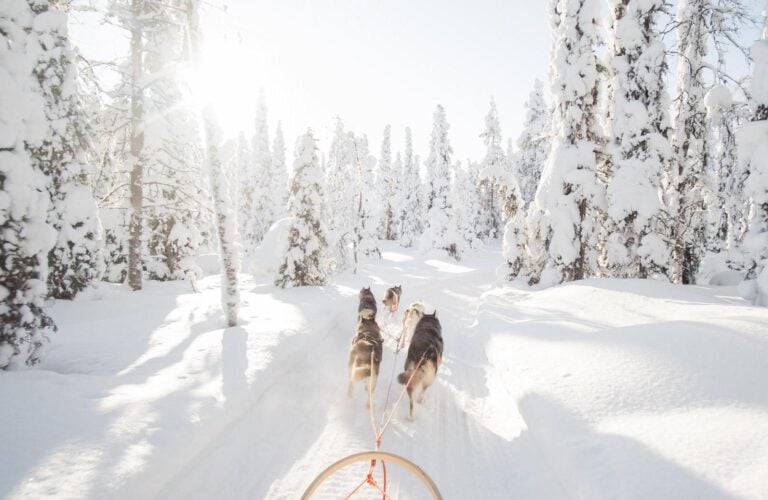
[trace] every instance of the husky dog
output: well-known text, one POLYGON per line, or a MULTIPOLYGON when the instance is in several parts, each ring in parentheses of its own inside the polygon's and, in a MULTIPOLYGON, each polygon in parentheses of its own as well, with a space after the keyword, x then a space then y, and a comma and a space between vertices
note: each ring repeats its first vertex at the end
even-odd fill
POLYGON ((382 302, 386 306, 387 306, 391 314, 393 314, 398 310, 400 298, 402 293, 402 289, 400 285, 393 287, 389 288, 386 292, 385 297, 382 302))
POLYGON ((359 298, 358 319, 375 319, 377 312, 376 302, 370 287, 366 288, 362 288, 359 293, 359 298))
MULTIPOLYGON (((377 378, 382 357, 382 346, 383 342, 379 326, 374 319, 360 318, 356 330, 356 335, 352 340, 352 344, 349 355, 349 378, 347 394, 351 397, 354 382, 370 377, 370 393, 375 390, 377 378)), ((367 400, 366 405, 370 404, 367 400)))
POLYGON ((425 310, 424 305, 420 302, 414 302, 406 309, 403 317, 401 334, 398 339, 397 349, 399 350, 407 344, 413 334, 415 327, 424 314, 425 310))
POLYGON ((420 385, 421 391, 417 402, 422 403, 426 389, 434 382, 438 368, 442 362, 443 346, 443 339, 441 333, 441 326, 435 312, 431 314, 424 314, 416 325, 405 363, 404 372, 398 375, 398 382, 406 386, 410 402, 409 418, 413 419, 413 412, 414 392, 420 385))

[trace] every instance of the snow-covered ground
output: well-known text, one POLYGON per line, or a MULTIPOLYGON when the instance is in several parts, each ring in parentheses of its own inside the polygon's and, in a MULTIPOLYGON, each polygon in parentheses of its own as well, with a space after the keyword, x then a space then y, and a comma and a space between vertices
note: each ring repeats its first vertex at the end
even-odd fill
MULTIPOLYGON (((345 455, 374 448, 373 436, 362 386, 357 386, 353 400, 346 397, 347 353, 355 322, 359 287, 371 285, 379 301, 388 285, 403 284, 402 308, 392 320, 380 310, 379 321, 393 335, 404 307, 421 298, 437 309, 445 340, 444 365, 413 422, 406 419, 407 403, 401 405, 383 439, 382 449, 403 455, 425 469, 448 499, 669 498, 768 498, 768 309, 751 307, 729 287, 675 286, 646 281, 588 280, 535 292, 496 282, 494 268, 501 262, 500 251, 492 247, 457 264, 436 254, 424 256, 387 245, 382 261, 366 264, 358 275, 342 274, 327 287, 282 290, 243 275, 241 327, 223 329, 218 276, 205 277, 194 294, 187 283, 149 283, 145 291, 133 293, 109 285, 75 302, 57 302, 51 311, 59 327, 40 368, 0 373, 0 498, 297 498, 318 472, 345 455)), ((375 399, 375 419, 380 420, 392 375, 401 371, 405 356, 387 345, 375 399)), ((390 494, 394 498, 424 498, 427 492, 406 470, 389 467, 390 494)), ((367 467, 344 470, 327 482, 317 498, 341 498, 361 480, 367 467)), ((393 382, 387 410, 402 387, 393 382)), ((370 488, 354 498, 375 498, 370 488)))

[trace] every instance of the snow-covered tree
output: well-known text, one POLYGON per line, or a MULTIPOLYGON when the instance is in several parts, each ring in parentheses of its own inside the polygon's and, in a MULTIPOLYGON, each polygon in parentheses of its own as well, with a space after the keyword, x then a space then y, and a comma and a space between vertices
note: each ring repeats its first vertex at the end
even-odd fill
POLYGON ((598 100, 598 62, 596 53, 599 6, 595 0, 552 0, 550 4, 553 38, 551 57, 551 84, 554 108, 552 148, 536 194, 535 203, 542 213, 541 228, 546 254, 546 266, 541 277, 533 275, 532 280, 552 284, 597 275, 598 240, 597 231, 604 202, 604 190, 597 177, 597 153, 601 148, 602 140, 595 111, 598 100))
POLYGON ((456 235, 452 238, 455 242, 456 256, 458 258, 470 249, 478 248, 481 240, 477 229, 482 212, 479 193, 469 172, 462 166, 460 161, 453 166, 453 180, 451 188, 451 204, 454 208, 454 215, 451 221, 451 232, 456 235))
POLYGON ((253 204, 250 212, 240 215, 245 218, 245 232, 242 236, 243 244, 249 255, 259 244, 273 222, 273 207, 274 201, 270 192, 271 183, 270 176, 272 174, 270 144, 267 119, 267 109, 263 93, 260 93, 257 102, 255 122, 255 130, 252 142, 252 170, 250 174, 253 178, 253 191, 252 196, 253 204))
POLYGON ((405 145, 403 166, 401 175, 402 183, 401 195, 399 203, 400 210, 398 235, 401 245, 409 248, 422 236, 425 208, 423 197, 424 192, 419 170, 418 157, 414 157, 413 150, 411 128, 405 127, 405 145))
POLYGON ((736 130, 742 125, 744 120, 738 103, 734 102, 731 92, 726 85, 715 85, 707 93, 705 100, 707 114, 710 149, 709 169, 708 176, 712 176, 711 187, 716 201, 711 203, 707 221, 709 228, 707 236, 707 250, 717 253, 730 248, 735 248, 742 238, 746 227, 749 207, 748 198, 744 190, 746 174, 738 162, 736 142, 736 130))
MULTIPOLYGON (((221 268, 221 290, 222 304, 229 328, 237 325, 240 300, 237 271, 239 266, 236 242, 236 221, 228 194, 223 163, 234 161, 237 147, 235 141, 231 141, 221 148, 221 133, 213 107, 207 104, 201 112, 202 134, 205 143, 204 162, 210 186, 210 193, 213 200, 213 208, 218 239, 221 268)), ((202 35, 199 23, 199 0, 188 0, 182 13, 186 22, 186 29, 190 38, 191 61, 194 67, 199 67, 202 43, 202 35)))
POLYGON ((316 144, 313 133, 309 131, 299 139, 296 150, 288 211, 292 221, 289 233, 289 241, 285 259, 278 272, 275 284, 284 288, 297 286, 322 285, 327 281, 328 266, 326 254, 327 250, 327 241, 323 224, 322 206, 323 202, 323 174, 318 162, 316 144))
POLYGON ((144 98, 149 112, 144 121, 144 134, 143 154, 145 158, 143 178, 144 214, 146 238, 143 254, 144 267, 150 279, 162 280, 183 279, 193 267, 190 259, 204 242, 203 233, 211 231, 207 203, 201 202, 207 198, 203 172, 203 153, 201 145, 198 112, 192 105, 188 83, 181 77, 190 61, 183 29, 187 20, 172 6, 150 3, 146 6, 153 16, 144 31, 144 69, 147 81, 152 83, 145 88, 144 98))
POLYGON ((25 0, 7 0, 0 3, 0 111, 0 370, 19 363, 35 364, 38 360, 46 332, 53 328, 53 322, 43 309, 47 294, 48 254, 55 242, 55 231, 46 221, 50 201, 46 176, 30 158, 27 149, 41 146, 49 133, 46 121, 46 104, 37 81, 33 75, 41 50, 40 34, 33 28, 38 18, 25 0))
POLYGON ((344 130, 342 119, 337 118, 334 134, 329 152, 325 177, 326 208, 328 239, 330 247, 338 268, 346 268, 356 261, 356 251, 357 247, 355 230, 357 222, 357 208, 359 203, 360 183, 360 176, 355 161, 354 135, 344 130))
POLYGON ((481 216, 479 228, 483 239, 494 238, 498 236, 503 225, 502 193, 507 185, 508 178, 512 175, 502 147, 502 136, 495 101, 491 98, 489 111, 485 118, 485 128, 481 136, 486 146, 486 154, 479 171, 479 185, 481 200, 481 216))
POLYGON ((273 212, 272 210, 273 223, 277 220, 285 216, 287 212, 288 192, 288 173, 286 161, 285 143, 280 121, 278 122, 272 147, 272 160, 270 165, 272 170, 270 178, 271 186, 270 191, 273 197, 273 212))
POLYGON ((751 93, 754 101, 755 111, 751 122, 743 126, 738 133, 739 157, 744 169, 749 173, 746 183, 747 192, 751 195, 752 207, 748 232, 744 239, 744 245, 752 261, 747 274, 747 280, 756 280, 756 303, 768 307, 768 2, 765 6, 765 23, 761 40, 754 43, 751 51, 754 62, 751 93))
POLYGON ((377 183, 377 189, 382 203, 381 212, 381 223, 380 236, 382 239, 391 240, 395 239, 396 233, 396 216, 395 212, 397 181, 397 176, 399 173, 394 167, 391 157, 391 128, 388 124, 384 130, 380 157, 378 162, 377 183))
POLYGON ((671 278, 676 282, 693 283, 706 247, 707 226, 705 216, 707 209, 706 199, 711 195, 705 179, 708 167, 709 149, 705 106, 704 100, 708 84, 706 78, 711 64, 705 60, 708 50, 708 41, 712 39, 717 50, 721 52, 725 43, 736 38, 738 31, 748 16, 742 0, 731 0, 724 2, 717 0, 680 0, 677 7, 678 53, 680 57, 676 78, 676 88, 672 111, 673 125, 672 143, 675 159, 670 178, 670 202, 674 218, 672 229, 673 246, 671 278))
POLYGON ((536 78, 533 90, 525 104, 526 112, 523 131, 517 140, 518 152, 512 156, 511 141, 507 159, 512 162, 514 166, 513 170, 519 182, 523 204, 525 208, 533 201, 542 171, 551 147, 550 138, 551 115, 544 99, 542 82, 536 78))
POLYGON ((665 5, 664 0, 641 1, 637 0, 610 0, 612 16, 611 37, 611 64, 613 79, 611 87, 610 114, 610 130, 611 176, 607 191, 607 211, 610 227, 605 256, 610 275, 614 277, 636 277, 645 278, 655 274, 664 276, 669 270, 669 247, 665 234, 668 223, 662 200, 662 180, 671 159, 671 147, 668 140, 669 124, 666 113, 668 102, 664 86, 667 66, 665 60, 666 50, 656 25, 665 5))
POLYGON ((354 139, 353 145, 354 149, 355 167, 360 180, 360 189, 357 200, 357 219, 355 227, 356 240, 356 250, 363 256, 380 258, 381 254, 378 244, 378 231, 381 219, 381 202, 375 184, 375 175, 374 170, 376 162, 375 158, 370 155, 367 137, 363 136, 354 139))
POLYGON ((457 256, 452 235, 449 234, 450 222, 453 215, 453 208, 451 204, 450 185, 450 175, 452 150, 448 138, 449 127, 443 106, 438 105, 433 115, 433 128, 430 140, 430 152, 426 162, 427 172, 426 187, 426 196, 427 218, 422 244, 423 248, 445 249, 451 256, 457 256))
POLYGON ((227 179, 224 173, 224 163, 235 161, 236 143, 230 142, 221 147, 221 135, 214 112, 208 107, 203 111, 204 129, 204 134, 206 142, 206 151, 205 160, 213 204, 221 265, 221 288, 222 304, 229 327, 237 326, 240 301, 238 279, 237 273, 239 266, 236 242, 236 224, 231 202, 228 195, 227 179))
POLYGON ((76 56, 69 43, 66 13, 53 7, 48 1, 30 4, 36 16, 33 27, 35 38, 38 42, 38 59, 33 73, 45 102, 45 111, 48 128, 43 144, 27 146, 36 170, 47 175, 51 202, 48 221, 57 232, 56 244, 48 256, 49 271, 48 278, 49 293, 56 298, 71 299, 103 273, 103 260, 100 249, 100 227, 95 200, 87 183, 86 152, 88 145, 89 128, 78 95, 76 56))

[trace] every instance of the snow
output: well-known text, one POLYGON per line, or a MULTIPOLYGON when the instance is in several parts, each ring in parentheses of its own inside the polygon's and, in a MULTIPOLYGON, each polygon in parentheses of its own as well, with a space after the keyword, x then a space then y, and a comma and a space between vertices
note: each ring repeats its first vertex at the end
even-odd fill
MULTIPOLYGON (((118 285, 103 284, 86 299, 55 302, 51 312, 59 327, 41 367, 1 373, 0 394, 13 394, 17 405, 0 405, 0 437, 4 450, 0 478, 0 498, 297 498, 318 472, 345 455, 374 448, 363 390, 346 397, 346 357, 355 322, 359 287, 371 285, 378 300, 392 283, 403 283, 403 306, 395 317, 378 316, 385 333, 396 333, 404 307, 421 298, 435 308, 442 324, 447 351, 435 383, 409 422, 405 405, 398 408, 381 447, 418 463, 435 481, 446 498, 763 498, 768 488, 768 309, 750 306, 733 287, 681 286, 642 280, 585 280, 538 291, 495 282, 494 267, 503 260, 498 247, 490 246, 457 263, 437 250, 426 257, 382 241, 383 258, 336 277, 328 286, 279 289, 270 280, 241 275, 241 326, 225 329, 219 302, 219 276, 201 278, 196 294, 183 282, 148 282, 145 290, 131 293, 118 285)), ((382 416, 390 375, 400 370, 405 356, 396 356, 388 339, 374 402, 376 420, 382 416)), ((424 498, 424 488, 401 468, 389 467, 390 494, 395 498, 424 498)), ((365 472, 351 468, 332 477, 317 498, 339 498, 350 492, 365 472)), ((388 409, 402 386, 393 384, 388 409)))

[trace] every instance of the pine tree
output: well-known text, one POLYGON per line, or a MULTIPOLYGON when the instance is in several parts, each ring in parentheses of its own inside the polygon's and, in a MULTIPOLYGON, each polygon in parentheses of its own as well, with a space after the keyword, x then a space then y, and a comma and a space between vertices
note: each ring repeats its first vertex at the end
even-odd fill
POLYGON ((55 242, 55 231, 46 221, 49 204, 48 181, 43 173, 30 158, 27 149, 41 147, 49 133, 46 121, 46 103, 33 73, 40 56, 41 43, 45 43, 33 29, 38 18, 26 2, 17 0, 5 3, 0 10, 0 79, 0 192, 0 370, 20 363, 33 364, 38 362, 45 335, 54 328, 53 322, 44 310, 48 269, 47 257, 55 242))
POLYGON ((534 88, 525 104, 526 114, 523 131, 517 141, 518 152, 513 157, 511 139, 507 158, 514 164, 513 170, 519 181, 524 208, 528 207, 535 197, 536 190, 551 146, 550 139, 551 114, 545 102, 543 94, 543 84, 537 78, 534 88))
POLYGON ((765 15, 762 39, 754 43, 751 51, 754 64, 751 90, 755 109, 751 122, 743 126, 738 132, 739 154, 740 161, 748 173, 746 184, 747 191, 751 196, 752 208, 748 232, 744 239, 744 245, 751 259, 746 279, 756 281, 756 304, 768 306, 768 2, 765 6, 765 15))
POLYGON ((482 201, 469 172, 462 165, 459 161, 453 166, 453 181, 451 189, 451 203, 454 208, 454 215, 451 221, 451 230, 454 234, 453 240, 456 244, 457 259, 468 251, 480 247, 480 235, 477 230, 480 218, 482 214, 481 205, 482 201))
POLYGON ((400 243, 405 247, 409 247, 416 243, 423 231, 424 212, 423 185, 419 172, 419 166, 418 159, 413 154, 412 138, 411 129, 407 127, 405 131, 405 147, 402 174, 402 186, 400 206, 401 210, 399 219, 399 231, 400 243))
POLYGON ((378 244, 378 231, 381 219, 381 203, 376 189, 374 169, 376 161, 369 153, 368 141, 366 135, 354 139, 354 148, 355 166, 360 180, 359 184, 360 188, 357 201, 357 220, 355 228, 356 240, 356 251, 367 257, 381 258, 381 254, 378 244))
POLYGON ((423 242, 423 247, 447 250, 449 255, 457 257, 457 249, 452 247, 454 243, 449 232, 450 221, 453 215, 450 192, 450 174, 452 149, 447 136, 449 127, 443 106, 438 105, 433 115, 433 128, 430 141, 430 153, 426 163, 427 171, 426 194, 427 222, 423 242))
POLYGON ((96 204, 86 180, 87 168, 85 164, 89 132, 84 111, 80 103, 77 86, 77 71, 74 52, 69 44, 66 13, 56 9, 48 2, 37 2, 32 5, 33 12, 37 15, 34 30, 39 46, 38 59, 33 72, 45 102, 45 111, 48 127, 46 136, 42 143, 28 148, 35 169, 46 175, 51 202, 48 221, 57 232, 56 244, 48 256, 49 271, 48 278, 49 293, 56 298, 70 299, 102 275, 103 269, 103 258, 101 254, 100 229, 96 204))
POLYGON ((289 203, 289 216, 293 218, 289 234, 289 244, 284 263, 280 267, 275 284, 281 287, 324 285, 327 281, 328 266, 326 261, 327 241, 322 221, 323 184, 323 174, 318 163, 316 143, 312 132, 308 131, 298 141, 293 171, 294 175, 291 186, 291 195, 289 203))
POLYGON ((610 126, 612 165, 611 179, 607 189, 607 212, 611 228, 606 250, 606 263, 611 276, 645 278, 655 274, 665 275, 669 268, 669 246, 664 236, 668 221, 662 202, 662 179, 671 159, 671 151, 668 139, 669 126, 666 114, 667 99, 664 87, 666 69, 665 54, 666 50, 656 27, 657 17, 664 12, 664 1, 611 0, 612 22, 611 64, 613 77, 610 100, 610 126))
POLYGON ((485 120, 485 129, 481 136, 486 146, 486 155, 480 167, 479 176, 479 187, 480 191, 482 216, 480 223, 481 235, 483 239, 495 238, 499 235, 503 224, 503 193, 508 183, 508 178, 512 175, 508 168, 508 163, 502 147, 501 131, 495 102, 492 97, 490 104, 490 108, 485 120))
POLYGON ((150 279, 159 280, 183 279, 194 266, 190 260, 204 242, 203 233, 211 231, 207 204, 201 201, 208 198, 203 180, 203 155, 197 110, 192 107, 188 86, 181 76, 189 64, 190 57, 183 33, 186 20, 177 9, 167 5, 148 2, 147 7, 152 14, 144 30, 143 64, 146 78, 152 84, 145 87, 144 100, 151 112, 144 121, 144 136, 143 153, 145 157, 142 187, 144 200, 144 219, 146 238, 143 254, 144 267, 150 279))
POLYGON ((707 86, 705 79, 708 64, 705 60, 708 48, 708 39, 712 39, 719 52, 725 41, 733 39, 748 16, 742 0, 723 2, 715 0, 679 0, 677 14, 678 36, 678 50, 681 60, 677 72, 675 99, 673 103, 673 128, 672 143, 675 159, 670 178, 671 204, 675 219, 672 226, 673 249, 671 277, 674 282, 689 284, 694 283, 705 248, 707 229, 704 215, 707 209, 706 199, 710 195, 705 178, 708 169, 709 149, 704 99, 707 86))
POLYGON ((552 148, 536 194, 535 204, 542 213, 541 229, 546 257, 545 276, 532 276, 532 280, 551 284, 594 276, 597 272, 598 241, 596 225, 600 219, 604 201, 604 190, 597 177, 597 163, 596 152, 601 149, 602 143, 595 111, 598 101, 598 63, 595 49, 597 44, 598 4, 593 0, 564 1, 552 0, 550 4, 553 33, 551 72, 551 82, 554 105, 552 148))
POLYGON ((378 164, 377 189, 382 202, 380 235, 381 239, 390 240, 394 240, 396 235, 395 212, 395 197, 397 184, 396 171, 391 159, 391 128, 388 124, 384 130, 380 156, 378 164))
POLYGON ((273 223, 277 220, 284 217, 287 213, 288 191, 288 173, 286 163, 285 143, 280 121, 278 122, 272 147, 272 160, 270 165, 272 170, 270 178, 271 185, 270 190, 272 194, 272 211, 273 223))
POLYGON ((707 113, 710 149, 709 174, 713 177, 712 188, 716 196, 716 201, 710 205, 709 220, 711 226, 708 236, 707 249, 715 253, 738 248, 746 230, 749 211, 749 198, 745 191, 746 172, 738 161, 738 153, 736 139, 736 132, 749 118, 746 106, 733 100, 731 92, 724 84, 711 87, 705 98, 707 113))
POLYGON ((250 254, 258 246, 274 220, 272 195, 270 191, 271 183, 270 176, 272 172, 269 134, 267 120, 267 109, 263 93, 259 93, 257 104, 254 135, 252 140, 253 170, 251 174, 253 178, 253 202, 252 211, 244 215, 247 220, 246 232, 243 236, 243 244, 246 249, 246 253, 250 254))
POLYGON ((328 241, 338 269, 349 267, 352 263, 357 261, 357 245, 355 229, 357 222, 357 209, 359 201, 360 183, 360 175, 355 163, 354 135, 345 131, 342 120, 337 117, 334 136, 329 153, 327 170, 325 176, 326 210, 328 221, 328 241))

